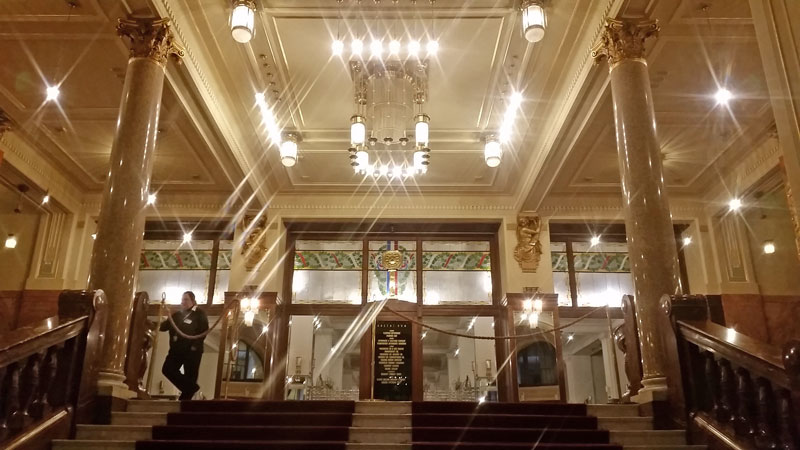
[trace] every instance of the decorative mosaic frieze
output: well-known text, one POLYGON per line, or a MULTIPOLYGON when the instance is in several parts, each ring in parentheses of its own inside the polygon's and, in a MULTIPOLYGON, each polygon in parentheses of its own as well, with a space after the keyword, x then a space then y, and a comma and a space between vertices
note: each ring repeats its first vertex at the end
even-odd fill
MULTIPOLYGON (((626 253, 603 252, 583 252, 574 254, 574 266, 576 272, 587 273, 630 273, 630 261, 626 253)), ((551 261, 553 272, 568 272, 567 255, 565 252, 551 252, 551 261)))
MULTIPOLYGON (((416 253, 413 251, 406 251, 402 249, 400 251, 402 255, 402 264, 398 270, 403 271, 412 270, 416 270, 416 253)), ((387 270, 383 263, 383 251, 371 251, 369 255, 369 270, 387 270)))
POLYGON ((295 252, 294 265, 294 270, 360 270, 363 266, 363 258, 362 251, 337 251, 315 250, 302 250, 295 252))
MULTIPOLYGON (((211 270, 212 250, 158 250, 149 249, 141 251, 139 270, 211 270)), ((230 264, 232 253, 230 250, 220 250, 218 255, 217 270, 230 270, 230 264)))
POLYGON ((491 270, 491 259, 489 252, 450 252, 444 251, 440 252, 432 251, 427 251, 423 253, 423 270, 434 271, 487 271, 491 270))

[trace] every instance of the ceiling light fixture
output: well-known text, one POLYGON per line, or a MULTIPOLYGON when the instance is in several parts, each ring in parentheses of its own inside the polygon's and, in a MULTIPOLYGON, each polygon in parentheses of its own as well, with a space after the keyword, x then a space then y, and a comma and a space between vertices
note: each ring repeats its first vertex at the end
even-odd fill
POLYGON ((333 41, 332 46, 332 53, 336 56, 341 56, 343 52, 344 48, 344 43, 341 39, 337 39, 333 41))
POLYGON ((546 16, 544 8, 538 0, 523 0, 521 5, 522 17, 522 30, 525 37, 529 42, 534 43, 542 40, 545 34, 546 22, 546 16))
POLYGON ((733 99, 733 95, 731 91, 721 86, 715 94, 714 97, 718 105, 728 105, 729 101, 733 99))
POLYGON ((151 206, 149 205, 153 205, 156 203, 157 195, 154 193, 150 193, 147 198, 146 205, 151 206))
POLYGON ((692 242, 692 237, 690 236, 685 236, 684 238, 683 236, 682 242, 684 247, 690 245, 692 242))
POLYGON ((95 233, 92 233, 91 236, 93 240, 96 240, 97 236, 97 235, 96 231, 95 233))
POLYGON ((255 100, 262 117, 262 121, 267 129, 268 135, 272 143, 280 147, 282 140, 281 129, 273 112, 266 102, 266 97, 263 93, 259 92, 255 94, 255 100))
POLYGON ((729 201, 729 207, 730 211, 736 211, 740 210, 743 205, 742 201, 738 198, 734 198, 729 201))
POLYGON ((371 55, 374 58, 381 58, 383 51, 382 43, 380 40, 374 39, 373 39, 370 45, 370 49, 371 55))
POLYGON ((351 43, 351 55, 354 57, 360 57, 362 53, 363 49, 363 43, 361 39, 355 38, 351 43))
POLYGON ((236 0, 231 13, 230 20, 231 33, 234 40, 240 43, 247 43, 251 40, 255 33, 254 25, 256 8, 253 0, 236 0))
MULTIPOLYGON (((426 171, 430 160, 430 117, 422 110, 427 98, 428 76, 428 65, 426 60, 400 60, 393 58, 385 60, 351 60, 349 64, 353 84, 355 113, 350 117, 350 146, 348 150, 350 164, 356 173, 376 177, 385 177, 390 180, 400 180, 426 171), (414 149, 405 150, 410 140, 408 126, 411 122, 415 125, 413 130, 415 143, 414 149), (372 164, 367 151, 377 154, 372 164), (402 155, 406 157, 405 162, 397 159, 402 155), (379 143, 384 145, 374 149, 379 143)), ((379 41, 373 41, 373 54, 377 53, 379 41)))
POLYGON ((766 254, 774 254, 776 249, 774 241, 769 240, 764 242, 763 247, 763 252, 766 254))
POLYGON ((45 205, 49 203, 50 197, 49 192, 50 191, 46 192, 42 199, 42 205, 45 205))
POLYGON ((500 165, 502 156, 502 147, 499 141, 495 136, 491 135, 486 138, 484 148, 484 156, 487 166, 492 167, 496 167, 500 165))
POLYGON ((436 56, 439 50, 439 45, 438 41, 434 39, 431 39, 427 42, 426 49, 428 56, 436 56))
POLYGON ((420 42, 417 40, 413 40, 413 39, 409 41, 408 46, 408 53, 409 57, 413 57, 414 58, 418 57, 420 49, 420 42))
POLYGON ((509 98, 508 104, 499 131, 499 141, 502 143, 506 143, 510 141, 513 133, 513 128, 517 115, 517 113, 521 106, 524 99, 521 92, 515 90, 509 98))
POLYGON ((590 242, 591 246, 595 246, 601 243, 601 238, 598 234, 598 236, 592 236, 590 240, 590 242))
POLYGON ((60 90, 58 86, 54 85, 55 86, 50 86, 46 87, 46 101, 56 101, 58 98, 60 94, 60 90))
POLYGON ((390 55, 395 56, 399 54, 401 47, 400 41, 394 39, 390 41, 389 47, 389 51, 390 55))
POLYGON ((298 141, 297 136, 293 134, 288 134, 281 144, 280 149, 280 155, 282 164, 287 167, 291 167, 295 165, 297 161, 298 147, 297 143, 298 141))
POLYGON ((17 238, 13 235, 15 234, 9 234, 6 239, 5 242, 5 248, 14 249, 17 245, 17 238))
POLYGON ((183 236, 183 243, 189 243, 192 241, 192 237, 193 233, 192 231, 188 231, 190 232, 185 232, 183 236))

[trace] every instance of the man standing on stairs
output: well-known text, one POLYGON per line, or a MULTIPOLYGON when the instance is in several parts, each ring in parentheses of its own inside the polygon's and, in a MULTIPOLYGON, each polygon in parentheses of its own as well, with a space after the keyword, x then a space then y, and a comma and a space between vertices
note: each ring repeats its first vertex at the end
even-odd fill
POLYGON ((168 320, 161 324, 160 331, 169 331, 170 339, 170 349, 163 365, 162 372, 165 376, 181 393, 179 400, 189 400, 200 390, 197 381, 199 368, 203 352, 204 337, 190 339, 183 336, 198 336, 203 334, 209 327, 206 314, 198 308, 193 291, 183 292, 181 303, 182 310, 172 314, 172 320, 168 320), (183 366, 183 373, 179 370, 183 366))

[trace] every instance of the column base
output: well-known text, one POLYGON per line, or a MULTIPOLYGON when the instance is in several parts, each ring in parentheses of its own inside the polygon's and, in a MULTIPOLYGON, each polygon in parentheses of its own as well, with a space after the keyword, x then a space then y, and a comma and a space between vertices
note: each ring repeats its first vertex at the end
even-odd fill
POLYGON ((117 398, 126 400, 137 397, 137 393, 129 389, 128 385, 125 382, 126 377, 120 374, 109 372, 105 372, 101 371, 98 375, 97 390, 97 395, 117 398))
POLYGON ((668 400, 668 389, 666 377, 656 377, 642 380, 643 387, 639 390, 636 396, 631 397, 631 402, 643 404, 668 400))

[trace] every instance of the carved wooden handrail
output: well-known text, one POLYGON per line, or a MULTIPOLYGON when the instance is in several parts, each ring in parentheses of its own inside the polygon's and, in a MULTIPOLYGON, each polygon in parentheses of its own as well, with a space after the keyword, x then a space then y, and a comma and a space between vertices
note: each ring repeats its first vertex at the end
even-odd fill
POLYGON ((662 305, 671 323, 669 340, 671 353, 667 358, 676 365, 680 383, 676 383, 679 399, 671 392, 671 406, 680 405, 686 415, 693 442, 711 444, 715 448, 750 449, 800 449, 800 419, 793 410, 800 405, 800 341, 790 341, 783 350, 756 340, 708 320, 708 304, 702 296, 666 297, 662 298, 662 305))
POLYGON ((89 407, 95 391, 93 376, 96 372, 95 354, 102 344, 102 332, 105 325, 105 295, 99 290, 94 292, 76 291, 64 291, 59 298, 59 316, 55 316, 35 324, 0 335, 0 446, 7 448, 26 447, 26 443, 37 440, 35 436, 68 437, 76 417, 89 407))

